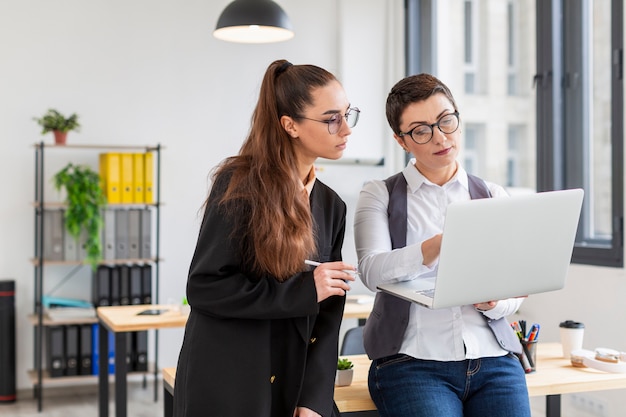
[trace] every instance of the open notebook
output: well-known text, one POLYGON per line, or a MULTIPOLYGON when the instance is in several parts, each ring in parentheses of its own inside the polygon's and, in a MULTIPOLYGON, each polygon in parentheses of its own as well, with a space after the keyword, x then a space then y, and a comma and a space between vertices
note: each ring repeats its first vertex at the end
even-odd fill
POLYGON ((432 308, 439 308, 471 304, 556 290, 564 287, 573 249, 584 193, 581 188, 515 196, 508 198, 496 198, 480 199, 452 203, 447 208, 440 255, 437 269, 436 278, 420 278, 408 281, 379 285, 378 289, 410 301, 432 308))

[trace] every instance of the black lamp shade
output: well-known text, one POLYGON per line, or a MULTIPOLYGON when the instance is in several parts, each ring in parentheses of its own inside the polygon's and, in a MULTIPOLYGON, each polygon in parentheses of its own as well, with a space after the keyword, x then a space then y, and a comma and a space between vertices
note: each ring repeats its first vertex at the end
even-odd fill
POLYGON ((219 18, 213 35, 219 39, 233 42, 248 43, 263 43, 284 41, 292 38, 294 34, 290 20, 281 7, 271 0, 235 0, 225 8, 219 18))

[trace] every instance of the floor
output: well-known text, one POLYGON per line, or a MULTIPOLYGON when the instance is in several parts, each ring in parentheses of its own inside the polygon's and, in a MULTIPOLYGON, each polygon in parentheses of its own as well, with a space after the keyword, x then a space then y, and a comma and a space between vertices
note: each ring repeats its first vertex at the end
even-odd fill
MULTIPOLYGON (((33 397, 32 392, 28 390, 18 392, 18 400, 12 404, 0 403, 0 417, 98 417, 98 401, 97 386, 81 387, 72 386, 63 388, 57 387, 44 389, 43 408, 41 412, 37 412, 37 402, 33 397)), ((128 382, 128 417, 154 417, 163 415, 163 397, 162 386, 159 384, 158 401, 154 402, 154 386, 151 380, 144 389, 141 381, 133 382, 128 382)), ((109 412, 111 416, 115 415, 114 401, 110 401, 109 412)), ((114 386, 110 385, 110 395, 113 399, 114 386)))

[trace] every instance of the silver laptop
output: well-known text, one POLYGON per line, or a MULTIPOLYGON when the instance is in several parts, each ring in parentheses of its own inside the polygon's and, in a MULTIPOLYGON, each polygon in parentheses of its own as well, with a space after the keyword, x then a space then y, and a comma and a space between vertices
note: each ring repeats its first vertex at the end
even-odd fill
POLYGON ((582 188, 514 196, 509 198, 491 198, 452 203, 447 208, 439 261, 435 278, 423 278, 377 286, 380 290, 430 308, 441 308, 471 304, 563 289, 571 258, 584 194, 582 188))

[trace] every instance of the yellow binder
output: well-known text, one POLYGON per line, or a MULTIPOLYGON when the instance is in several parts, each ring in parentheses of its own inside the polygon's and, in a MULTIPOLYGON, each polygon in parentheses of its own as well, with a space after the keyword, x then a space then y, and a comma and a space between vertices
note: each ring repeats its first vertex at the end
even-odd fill
POLYGON ((133 153, 133 202, 141 204, 145 202, 144 187, 144 153, 133 153))
POLYGON ((149 204, 154 202, 153 183, 154 185, 154 171, 153 152, 148 152, 144 154, 144 177, 145 203, 149 204))
POLYGON ((100 177, 103 184, 103 188, 109 204, 117 204, 121 202, 120 165, 120 155, 116 153, 101 153, 99 156, 99 165, 100 177))
POLYGON ((133 203, 133 155, 130 153, 120 153, 121 177, 121 202, 124 204, 128 204, 133 203))

